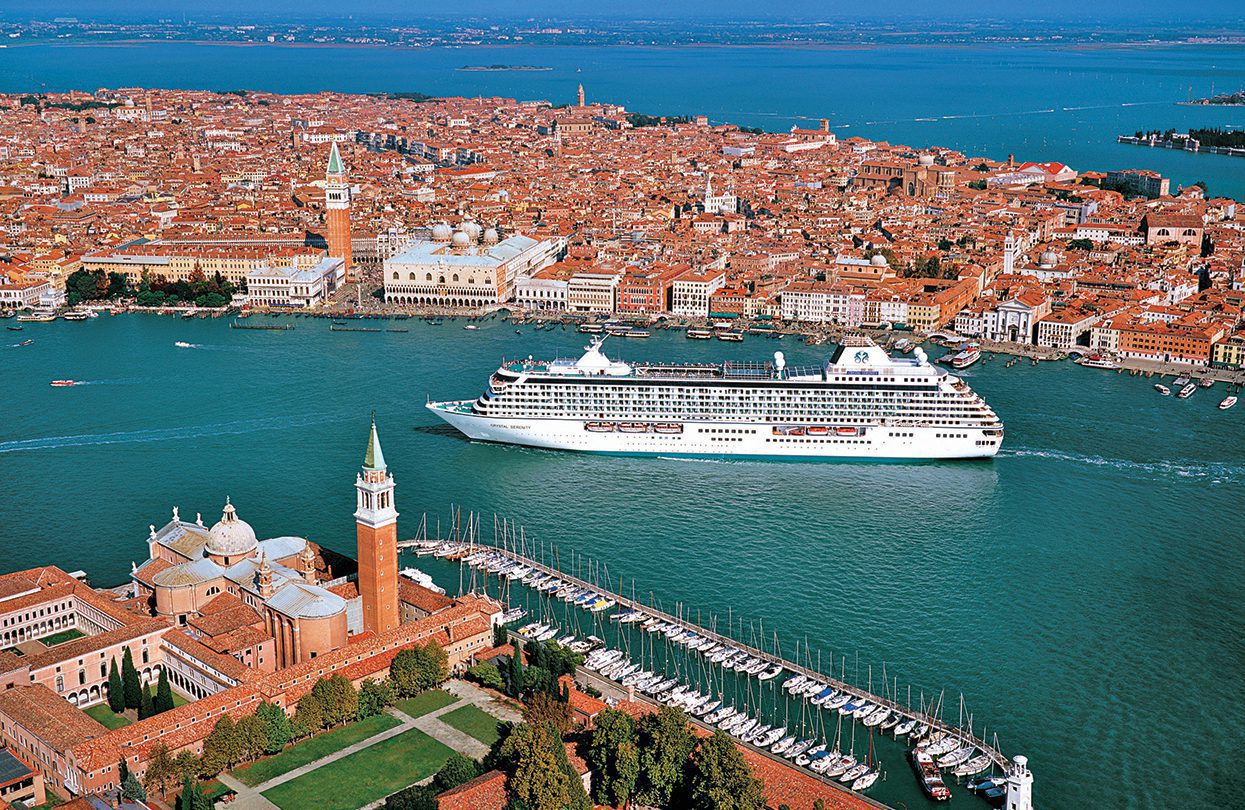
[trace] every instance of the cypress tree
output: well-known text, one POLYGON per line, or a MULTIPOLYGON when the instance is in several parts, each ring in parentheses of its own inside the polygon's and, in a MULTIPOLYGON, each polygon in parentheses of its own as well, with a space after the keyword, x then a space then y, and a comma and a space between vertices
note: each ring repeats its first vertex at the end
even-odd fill
POLYGON ((110 709, 114 712, 120 714, 126 709, 122 680, 118 668, 115 656, 112 658, 108 681, 108 704, 110 709))
POLYGON ((121 669, 121 675, 123 686, 125 709, 139 709, 141 704, 141 685, 139 676, 133 664, 130 648, 126 647, 124 651, 121 669))
POLYGON ((170 686, 166 672, 162 667, 160 674, 155 695, 153 702, 153 706, 157 714, 167 711, 174 708, 174 704, 170 686))
POLYGON ((156 715, 154 704, 149 685, 141 687, 140 694, 139 719, 144 719, 156 715))
POLYGON ((523 667, 520 650, 517 642, 514 646, 514 651, 511 657, 508 674, 508 684, 510 697, 518 698, 522 691, 524 678, 523 675, 523 667))

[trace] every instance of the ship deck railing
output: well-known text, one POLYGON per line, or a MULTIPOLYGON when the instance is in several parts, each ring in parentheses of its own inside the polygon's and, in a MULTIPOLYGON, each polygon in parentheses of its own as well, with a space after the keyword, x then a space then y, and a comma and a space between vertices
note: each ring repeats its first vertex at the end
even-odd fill
POLYGON ((712 639, 716 643, 729 645, 771 665, 781 665, 786 671, 811 678, 859 699, 868 700, 876 706, 883 706, 907 719, 915 719, 958 738, 966 744, 971 744, 989 756, 994 764, 1005 771, 1011 764, 1004 754, 989 743, 965 730, 890 699, 823 673, 787 660, 778 655, 700 626, 674 615, 571 575, 514 551, 485 543, 475 543, 463 555, 479 551, 493 552, 545 574, 554 576, 569 584, 585 589, 614 600, 618 609, 638 610, 649 616, 712 639))

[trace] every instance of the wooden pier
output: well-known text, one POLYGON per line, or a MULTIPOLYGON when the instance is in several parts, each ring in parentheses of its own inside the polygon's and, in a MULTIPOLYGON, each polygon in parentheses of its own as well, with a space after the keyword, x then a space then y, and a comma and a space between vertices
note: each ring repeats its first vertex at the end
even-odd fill
MULTIPOLYGON (((667 623, 673 623, 687 630, 740 650, 771 665, 780 665, 788 672, 805 676, 878 706, 883 706, 905 718, 927 723, 935 730, 943 731, 975 746, 990 757, 994 765, 1005 771, 1010 765, 1008 758, 999 750, 984 740, 949 723, 825 674, 782 658, 777 655, 700 626, 679 617, 576 577, 509 549, 479 542, 470 543, 464 542, 459 543, 464 549, 456 553, 442 556, 448 559, 461 559, 477 552, 496 554, 545 574, 551 575, 570 585, 590 590, 616 602, 617 607, 638 611, 667 623)), ((409 540, 398 543, 399 550, 438 545, 440 541, 409 540)))

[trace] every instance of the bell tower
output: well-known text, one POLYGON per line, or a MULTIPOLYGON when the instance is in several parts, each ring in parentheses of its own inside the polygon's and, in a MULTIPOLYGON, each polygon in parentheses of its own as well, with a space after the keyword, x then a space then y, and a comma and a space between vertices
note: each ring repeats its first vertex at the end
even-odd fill
POLYGON ((380 633, 397 627, 399 623, 399 609, 397 573, 398 557, 396 524, 398 515, 394 503, 394 480, 387 470, 373 418, 368 444, 362 469, 356 476, 357 506, 355 514, 357 527, 358 585, 363 607, 363 627, 365 631, 380 633))
POLYGON ((352 266, 352 253, 350 211, 351 196, 349 183, 337 144, 332 142, 325 178, 326 221, 327 229, 326 241, 329 257, 344 259, 345 278, 350 281, 352 266))

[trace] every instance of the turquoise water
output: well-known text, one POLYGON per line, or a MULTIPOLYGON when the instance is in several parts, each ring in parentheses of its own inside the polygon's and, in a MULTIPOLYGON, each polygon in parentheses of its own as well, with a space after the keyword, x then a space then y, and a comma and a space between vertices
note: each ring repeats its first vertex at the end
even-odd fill
POLYGON ((1099 47, 1010 46, 827 48, 755 48, 509 47, 400 49, 390 48, 237 46, 175 43, 102 46, 34 45, 0 49, 0 91, 18 92, 136 86, 218 89, 245 88, 284 92, 413 90, 442 95, 490 95, 572 102, 577 83, 583 81, 590 100, 606 100, 651 114, 706 114, 716 122, 727 121, 778 130, 828 117, 841 137, 856 135, 919 147, 937 145, 960 149, 972 156, 1062 161, 1080 170, 1136 167, 1156 169, 1183 185, 1204 179, 1212 192, 1245 200, 1245 160, 1115 144, 1115 135, 1153 128, 1245 125, 1245 108, 1176 107, 1173 102, 1245 87, 1245 49, 1238 45, 1099 47), (462 72, 459 66, 492 63, 531 64, 554 68, 539 72, 462 72))
MULTIPOLYGON (((396 483, 403 537, 415 534, 420 512, 447 515, 451 504, 521 520, 530 538, 601 561, 611 576, 672 604, 762 623, 789 655, 806 636, 824 658, 872 665, 927 695, 945 689, 951 719, 962 692, 979 730, 998 735, 1006 753, 1030 755, 1042 807, 1239 807, 1242 786, 1236 759, 1245 738, 1234 701, 1245 691, 1245 616, 1239 510, 1245 475, 1245 410, 1217 411, 1222 386, 1184 401, 1156 396, 1149 380, 1054 363, 1033 366, 983 362, 965 374, 1007 423, 1004 450, 991 462, 900 464, 686 460, 579 455, 468 443, 423 409, 425 398, 472 398, 501 358, 577 352, 584 338, 571 332, 543 333, 488 321, 479 332, 409 321, 410 333, 330 333, 325 320, 285 318, 295 331, 231 331, 224 322, 120 315, 81 323, 26 324, 23 332, 0 332, 0 385, 5 417, 0 424, 0 571, 48 563, 87 570, 98 585, 119 582, 144 554, 148 523, 164 523, 173 504, 212 523, 228 495, 261 536, 300 534, 345 552, 353 550, 353 484, 373 408, 396 483), (88 386, 50 388, 53 377, 88 381, 88 386)), ((815 361, 826 349, 756 338, 732 346, 657 332, 651 340, 606 343, 628 359, 763 359, 780 346, 793 364, 815 361)), ((872 793, 881 800, 923 806, 910 770, 897 759, 872 793)), ((449 565, 431 567, 452 588, 458 576, 449 565)))

